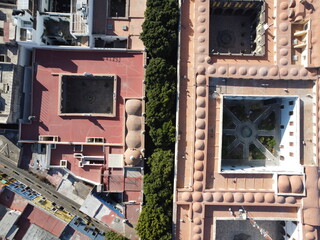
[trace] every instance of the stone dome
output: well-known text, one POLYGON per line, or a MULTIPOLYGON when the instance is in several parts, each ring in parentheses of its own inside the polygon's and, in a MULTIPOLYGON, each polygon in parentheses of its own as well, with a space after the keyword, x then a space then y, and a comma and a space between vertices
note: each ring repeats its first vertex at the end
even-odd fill
POLYGON ((198 181, 197 181, 193 183, 195 184, 193 186, 194 190, 198 191, 202 191, 203 187, 203 186, 202 182, 198 181))
POLYGON ((270 193, 266 193, 268 194, 265 194, 265 201, 268 203, 273 203, 275 200, 274 194, 270 193))
POLYGON ((141 130, 141 124, 142 126, 141 117, 133 115, 130 115, 127 117, 126 126, 129 131, 136 131, 141 130))
POLYGON ((129 148, 139 148, 141 145, 141 135, 140 131, 130 131, 127 133, 126 140, 126 144, 128 147, 129 148))
POLYGON ((254 197, 253 193, 246 193, 245 192, 244 197, 245 202, 254 202, 254 197))
POLYGON ((127 149, 125 153, 124 154, 124 160, 126 164, 126 165, 130 165, 134 166, 139 164, 140 160, 141 153, 140 152, 138 149, 129 149, 131 148, 127 149))
POLYGON ((293 193, 302 193, 303 191, 303 183, 301 177, 302 176, 291 176, 290 179, 291 188, 293 193))
POLYGON ((132 100, 127 100, 126 103, 125 110, 126 108, 126 113, 129 115, 140 115, 141 109, 141 100, 135 99, 130 99, 132 100))
POLYGON ((200 202, 203 200, 202 193, 200 192, 195 192, 194 194, 193 192, 192 198, 193 196, 193 201, 200 202))
POLYGON ((193 210, 196 212, 200 213, 202 210, 202 204, 198 202, 197 202, 193 204, 193 210))
POLYGON ((278 191, 281 193, 287 193, 291 191, 290 182, 288 176, 284 175, 282 175, 278 177, 278 191))
POLYGON ((182 194, 182 198, 183 200, 188 202, 192 200, 192 196, 190 192, 185 192, 182 194))

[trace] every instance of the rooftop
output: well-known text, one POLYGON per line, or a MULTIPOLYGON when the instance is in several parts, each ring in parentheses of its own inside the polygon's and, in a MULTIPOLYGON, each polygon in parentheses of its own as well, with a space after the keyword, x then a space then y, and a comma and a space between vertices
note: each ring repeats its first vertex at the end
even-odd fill
POLYGON ((47 231, 40 227, 35 224, 31 224, 31 225, 28 229, 26 233, 23 237, 22 240, 29 240, 40 239, 53 240, 57 240, 60 238, 56 236, 47 231))
POLYGON ((267 227, 259 220, 268 221, 276 220, 285 223, 280 238, 285 237, 299 239, 318 239, 320 222, 318 218, 319 207, 318 200, 320 191, 311 181, 318 181, 318 101, 319 90, 317 84, 319 64, 317 50, 320 46, 314 32, 318 32, 315 23, 320 18, 316 13, 320 7, 318 3, 307 1, 243 1, 212 0, 208 1, 184 1, 181 5, 181 27, 179 73, 179 107, 177 131, 179 133, 176 154, 176 186, 174 198, 174 219, 175 239, 264 239, 257 230, 261 222, 261 233, 269 232, 275 238, 274 231, 270 227, 279 223, 271 222, 267 227), (291 231, 296 222, 296 235, 291 231))
MULTIPOLYGON (((122 134, 123 130, 123 118, 124 104, 123 99, 134 97, 142 97, 143 63, 143 54, 137 53, 125 53, 86 51, 68 51, 67 56, 65 51, 57 51, 43 50, 37 49, 35 53, 36 64, 37 68, 35 78, 33 82, 33 98, 32 115, 36 117, 31 124, 26 124, 22 125, 21 134, 21 140, 29 140, 38 141, 40 135, 47 135, 58 136, 60 142, 86 142, 86 137, 100 137, 105 138, 107 142, 121 144, 123 140, 122 134), (72 73, 80 75, 85 73, 98 74, 104 74, 107 72, 118 76, 117 84, 115 117, 109 118, 94 117, 90 116, 68 117, 59 116, 58 99, 59 101, 59 76, 72 73), (48 60, 48 53, 51 58, 48 60)), ((92 95, 93 99, 96 97, 92 95)))
POLYGON ((0 237, 3 238, 8 238, 11 233, 10 232, 19 217, 20 217, 21 213, 22 212, 11 210, 9 210, 1 220, 0 223, 0 237))
POLYGON ((15 237, 18 238, 22 239, 28 231, 32 224, 34 224, 48 232, 57 237, 59 237, 63 231, 66 225, 67 224, 63 222, 59 219, 48 214, 42 210, 38 209, 38 208, 31 205, 28 205, 27 207, 22 214, 17 223, 17 225, 19 229, 15 237))

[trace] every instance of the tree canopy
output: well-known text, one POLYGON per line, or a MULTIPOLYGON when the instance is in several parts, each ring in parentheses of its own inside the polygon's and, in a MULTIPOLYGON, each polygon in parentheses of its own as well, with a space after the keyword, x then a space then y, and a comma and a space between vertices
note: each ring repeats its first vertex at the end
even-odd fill
POLYGON ((143 31, 140 37, 152 57, 157 57, 168 58, 176 56, 177 42, 177 32, 179 15, 178 2, 175 0, 147 0, 147 7, 145 13, 145 20, 142 26, 143 31))
POLYGON ((147 8, 145 14, 145 20, 142 27, 143 31, 140 37, 147 49, 150 59, 146 69, 146 123, 148 128, 146 139, 151 139, 152 143, 146 142, 149 155, 145 164, 144 189, 145 199, 136 229, 141 239, 146 240, 162 239, 167 240, 172 239, 172 215, 174 154, 175 132, 176 90, 176 70, 177 48, 178 24, 179 13, 178 2, 175 0, 147 0, 147 8))

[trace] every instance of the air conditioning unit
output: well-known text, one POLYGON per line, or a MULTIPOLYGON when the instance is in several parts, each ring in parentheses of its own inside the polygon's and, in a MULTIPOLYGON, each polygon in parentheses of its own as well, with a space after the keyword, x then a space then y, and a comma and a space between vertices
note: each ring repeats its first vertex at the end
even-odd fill
POLYGON ((292 58, 293 61, 298 61, 298 55, 293 55, 292 58))

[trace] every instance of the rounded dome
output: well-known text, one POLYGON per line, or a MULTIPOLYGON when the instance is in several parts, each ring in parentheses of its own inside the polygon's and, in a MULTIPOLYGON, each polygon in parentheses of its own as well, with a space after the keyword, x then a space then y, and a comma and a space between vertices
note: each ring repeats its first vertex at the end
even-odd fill
POLYGON ((140 154, 141 154, 139 150, 135 149, 127 149, 125 153, 124 154, 125 159, 124 160, 127 166, 128 165, 135 165, 139 164, 140 160, 140 154))
POLYGON ((265 194, 265 198, 266 202, 271 203, 273 203, 275 200, 274 194, 270 193, 266 193, 268 194, 265 194))
POLYGON ((139 148, 141 145, 141 136, 140 131, 130 131, 127 133, 126 140, 126 144, 128 147, 129 148, 139 148))
POLYGON ((194 165, 195 169, 201 171, 203 170, 204 166, 203 162, 201 161, 196 161, 194 165))
POLYGON ((210 74, 214 74, 216 72, 216 68, 214 66, 210 66, 208 67, 208 71, 210 74))
POLYGON ((281 196, 277 196, 276 201, 278 203, 284 203, 285 201, 285 197, 281 196))
POLYGON ((207 202, 211 202, 213 199, 212 193, 206 192, 208 193, 204 193, 204 200, 207 202))
POLYGON ((307 240, 315 240, 316 239, 313 233, 311 232, 307 232, 309 233, 305 233, 307 234, 305 235, 307 240))
POLYGON ((192 196, 190 192, 185 192, 182 194, 182 198, 183 200, 188 202, 192 200, 192 196))
POLYGON ((290 183, 289 180, 288 176, 284 175, 282 175, 278 177, 278 191, 281 193, 287 193, 291 191, 290 183))
POLYGON ((193 229, 193 232, 196 233, 201 233, 202 231, 200 227, 199 226, 195 226, 193 229))
POLYGON ((197 217, 195 219, 194 217, 194 222, 193 220, 194 224, 199 225, 201 225, 202 221, 201 218, 197 217))
POLYGON ((243 193, 235 193, 234 197, 236 202, 243 202, 244 201, 244 197, 243 193))
POLYGON ((304 225, 304 230, 308 232, 313 232, 315 228, 313 227, 315 226, 308 225, 304 225))
POLYGON ((231 193, 226 193, 222 196, 224 196, 224 200, 227 202, 233 202, 234 200, 233 194, 231 193))
POLYGON ((134 115, 130 115, 127 117, 126 126, 129 131, 136 131, 141 130, 141 117, 139 117, 134 115))
POLYGON ((204 155, 203 151, 197 150, 195 153, 195 159, 199 160, 203 160, 204 159, 204 155))
POLYGON ((295 204, 296 202, 296 201, 295 197, 289 196, 291 197, 287 197, 286 199, 286 203, 291 204, 295 204))
POLYGON ((198 84, 205 84, 206 82, 206 77, 203 75, 198 75, 196 79, 198 84))
POLYGON ((197 191, 202 191, 203 187, 203 186, 202 182, 196 181, 193 186, 194 190, 197 191))
POLYGON ((204 96, 206 95, 206 91, 205 87, 197 87, 196 93, 197 91, 197 96, 205 97, 204 96))
POLYGON ((275 67, 274 67, 270 69, 270 73, 272 76, 276 76, 278 73, 278 69, 275 67))
POLYGON ((303 184, 302 180, 300 176, 291 176, 290 179, 291 188, 293 193, 302 193, 303 191, 303 184))
POLYGON ((193 210, 196 212, 200 213, 202 210, 202 204, 198 202, 197 202, 193 204, 193 210))
POLYGON ((245 193, 244 196, 245 202, 254 202, 254 195, 251 193, 245 193))
POLYGON ((257 193, 253 196, 255 197, 255 202, 262 203, 264 200, 264 194, 262 193, 257 193))
POLYGON ((129 100, 128 101, 127 99, 125 108, 128 115, 140 115, 141 107, 141 100, 133 99, 129 100))
POLYGON ((215 192, 213 195, 214 199, 214 201, 218 202, 222 202, 223 201, 223 197, 222 193, 218 192, 215 192))
POLYGON ((203 200, 202 195, 202 193, 200 192, 197 192, 193 193, 192 197, 193 195, 193 200, 197 202, 201 202, 203 200))
POLYGON ((196 138, 199 139, 205 139, 205 131, 200 129, 199 129, 197 130, 196 131, 196 138))
POLYGON ((194 174, 194 179, 198 181, 202 181, 203 179, 203 173, 200 171, 196 171, 194 174))
POLYGON ((198 150, 203 150, 205 148, 205 144, 204 141, 200 140, 197 140, 195 143, 195 148, 198 150))
POLYGON ((206 115, 205 110, 204 108, 197 108, 196 113, 196 117, 201 119, 205 118, 206 115))
POLYGON ((199 235, 194 235, 192 239, 193 240, 201 240, 201 236, 199 235))
POLYGON ((205 120, 201 119, 197 119, 196 122, 196 127, 200 129, 204 129, 205 127, 205 120))
POLYGON ((206 103, 205 100, 207 99, 204 97, 197 97, 196 103, 197 107, 205 107, 206 103))
MULTIPOLYGON (((197 68, 198 75, 199 74, 204 74, 206 69, 205 70, 205 66, 201 65, 200 64, 197 68)), ((197 29, 201 30, 200 29, 205 31, 205 27, 201 26, 197 29)), ((198 50, 201 50, 198 52, 202 52, 204 48, 202 48, 198 47, 198 50)))

